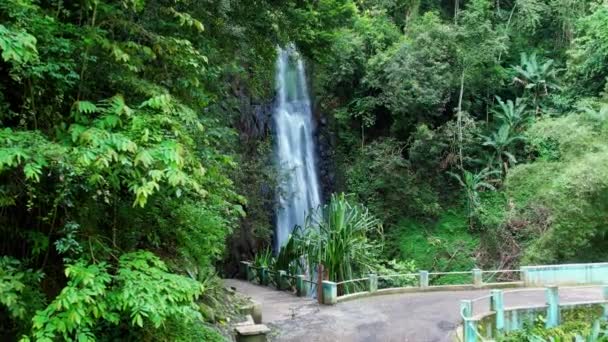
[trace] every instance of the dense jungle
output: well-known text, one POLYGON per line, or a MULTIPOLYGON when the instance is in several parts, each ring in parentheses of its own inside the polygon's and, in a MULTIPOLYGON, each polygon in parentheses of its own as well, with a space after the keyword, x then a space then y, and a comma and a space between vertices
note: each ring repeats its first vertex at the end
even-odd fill
POLYGON ((238 300, 224 288, 220 278, 236 276, 240 260, 285 264, 303 255, 329 266, 331 280, 342 280, 372 271, 397 272, 428 270, 512 269, 521 265, 606 261, 608 252, 608 1, 598 0, 0 0, 0 339, 8 341, 223 341, 238 300), (276 143, 272 115, 276 101, 275 66, 279 47, 296 46, 306 66, 315 126, 316 153, 323 202, 318 217, 299 228, 324 227, 346 212, 353 223, 338 242, 313 229, 290 240, 287 253, 272 250, 278 205, 277 192, 287 175, 277 170, 273 150, 276 143), (301 254, 284 257, 296 249, 301 254))

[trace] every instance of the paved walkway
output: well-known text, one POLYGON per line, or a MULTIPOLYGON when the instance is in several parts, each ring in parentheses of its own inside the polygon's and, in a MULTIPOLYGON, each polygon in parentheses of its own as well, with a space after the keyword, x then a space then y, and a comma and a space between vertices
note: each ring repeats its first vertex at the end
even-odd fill
MULTIPOLYGON (((239 280, 227 279, 225 283, 262 304, 263 321, 272 328, 271 341, 292 342, 341 342, 345 341, 362 342, 439 342, 452 341, 452 333, 460 323, 460 300, 477 298, 489 294, 488 290, 411 293, 369 297, 345 302, 332 306, 318 305, 314 300, 299 298, 286 292, 280 292, 268 287, 263 287, 239 280)), ((533 291, 525 291, 505 294, 505 307, 544 303, 544 288, 533 291)), ((581 289, 560 289, 560 303, 602 299, 600 288, 583 288, 581 289)), ((474 314, 480 313, 489 308, 489 301, 485 299, 474 303, 474 314)))

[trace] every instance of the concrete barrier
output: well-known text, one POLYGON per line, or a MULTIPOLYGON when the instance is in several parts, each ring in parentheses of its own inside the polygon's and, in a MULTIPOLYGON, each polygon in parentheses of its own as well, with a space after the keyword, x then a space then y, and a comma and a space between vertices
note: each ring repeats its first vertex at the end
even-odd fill
MULTIPOLYGON (((559 286, 549 286, 545 288, 545 295, 546 301, 544 305, 533 305, 505 308, 504 295, 503 290, 491 290, 490 295, 490 306, 485 314, 473 315, 473 302, 488 297, 484 296, 475 299, 461 301, 462 326, 458 329, 459 333, 458 340, 466 342, 475 342, 483 340, 492 340, 506 333, 522 329, 527 324, 533 324, 541 314, 545 319, 546 328, 553 328, 565 323, 563 316, 565 312, 582 308, 596 307, 602 316, 596 318, 605 320, 608 316, 608 286, 603 286, 604 299, 562 304, 559 301, 559 286)), ((577 317, 576 313, 570 317, 577 317)))
POLYGON ((587 263, 583 264, 544 265, 540 266, 521 266, 522 278, 526 287, 540 287, 548 285, 558 285, 604 284, 608 284, 608 263, 587 263))

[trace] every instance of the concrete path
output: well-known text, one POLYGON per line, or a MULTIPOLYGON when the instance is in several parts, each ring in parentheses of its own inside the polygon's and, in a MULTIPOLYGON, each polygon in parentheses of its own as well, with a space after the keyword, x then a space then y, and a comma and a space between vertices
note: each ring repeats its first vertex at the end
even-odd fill
MULTIPOLYGON (((345 341, 364 342, 437 342, 452 341, 452 333, 461 322, 460 311, 460 300, 477 298, 489 294, 489 290, 414 293, 377 296, 348 301, 332 306, 323 306, 310 299, 304 299, 266 287, 259 286, 240 280, 230 279, 224 281, 227 285, 261 303, 264 322, 272 328, 271 341, 308 342, 340 342, 345 341)), ((512 293, 505 293, 505 307, 509 307, 545 303, 544 289, 522 289, 512 293)), ((580 288, 578 289, 560 289, 560 303, 602 299, 601 288, 580 288)), ((474 302, 474 314, 485 312, 490 307, 488 298, 474 302)))

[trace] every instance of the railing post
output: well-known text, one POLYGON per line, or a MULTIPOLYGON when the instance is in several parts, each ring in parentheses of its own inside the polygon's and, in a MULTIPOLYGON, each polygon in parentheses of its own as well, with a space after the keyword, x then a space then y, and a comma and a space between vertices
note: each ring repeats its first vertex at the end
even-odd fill
POLYGON ((317 269, 317 294, 316 292, 317 297, 317 301, 320 305, 324 303, 323 295, 324 297, 323 283, 325 270, 323 264, 318 264, 317 269))
POLYGON ((268 270, 267 266, 262 266, 259 271, 260 271, 259 276, 260 274, 260 284, 265 286, 268 285, 269 280, 268 277, 268 270))
POLYGON ((322 283, 322 292, 323 304, 328 305, 332 305, 337 303, 337 285, 335 282, 324 280, 322 283))
MULTIPOLYGON (((603 296, 604 300, 608 300, 608 285, 603 285, 602 288, 603 296)), ((604 319, 608 319, 608 304, 603 304, 603 315, 604 319)))
POLYGON ((305 281, 306 276, 304 275, 297 275, 296 278, 296 292, 298 297, 304 297, 308 296, 308 287, 305 281))
POLYGON ((462 314, 465 318, 470 318, 472 315, 472 301, 470 300, 461 300, 461 304, 460 306, 462 314))
POLYGON ((250 262, 243 262, 244 266, 245 264, 246 280, 252 282, 255 278, 254 270, 250 262))
POLYGON ((287 288, 287 272, 283 270, 279 270, 278 273, 277 286, 279 290, 286 290, 287 288))
POLYGON ((475 329, 475 321, 472 320, 472 300, 461 300, 461 306, 460 304, 461 311, 463 318, 463 342, 476 342, 477 336, 475 329))
POLYGON ((500 332, 504 330, 505 326, 504 300, 504 294, 502 290, 491 290, 491 305, 490 310, 495 312, 496 324, 496 329, 500 332))
POLYGON ((378 276, 375 274, 369 274, 368 285, 368 289, 370 293, 372 292, 376 292, 378 288, 378 276))
POLYGON ((421 270, 419 273, 419 278, 420 276, 419 283, 420 288, 427 288, 429 285, 429 272, 425 270, 421 270))
POLYGON ((547 312, 546 327, 550 328, 558 326, 560 321, 560 312, 559 303, 558 286, 548 286, 546 289, 546 296, 547 312))
POLYGON ((483 282, 482 275, 482 270, 478 268, 475 268, 472 270, 473 282, 474 287, 482 287, 483 282))

